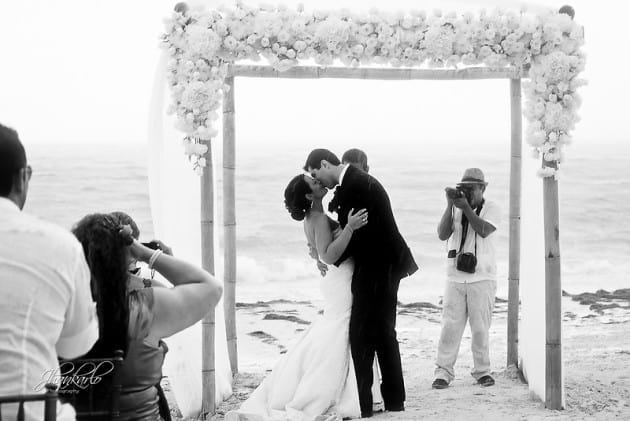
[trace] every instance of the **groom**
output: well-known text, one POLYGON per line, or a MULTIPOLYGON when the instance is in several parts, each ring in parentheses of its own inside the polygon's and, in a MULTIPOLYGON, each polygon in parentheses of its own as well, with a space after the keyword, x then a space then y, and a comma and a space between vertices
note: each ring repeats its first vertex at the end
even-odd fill
POLYGON ((409 248, 398 230, 392 211, 389 197, 380 183, 372 176, 348 164, 342 165, 337 156, 327 149, 314 149, 308 157, 303 168, 329 189, 338 185, 333 201, 335 205, 329 210, 336 212, 341 228, 345 227, 349 210, 367 209, 369 221, 365 227, 355 232, 348 246, 336 265, 351 256, 354 260, 354 271, 352 281, 353 302, 350 321, 350 342, 357 380, 362 417, 372 416, 372 401, 371 388, 373 381, 372 364, 376 353, 382 373, 381 389, 386 411, 404 411, 405 394, 399 348, 395 332, 397 295, 400 280, 418 269, 409 248))

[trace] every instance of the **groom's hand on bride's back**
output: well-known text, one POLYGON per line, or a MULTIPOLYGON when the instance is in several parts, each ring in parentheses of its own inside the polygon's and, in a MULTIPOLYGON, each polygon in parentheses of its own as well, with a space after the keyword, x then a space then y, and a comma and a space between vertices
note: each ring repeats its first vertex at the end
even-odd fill
POLYGON ((320 260, 319 261, 319 256, 317 250, 311 243, 307 243, 307 245, 309 249, 309 256, 317 261, 316 265, 322 277, 324 277, 328 271, 328 267, 325 263, 320 260))
POLYGON ((307 243, 307 246, 309 250, 309 256, 313 259, 318 260, 319 258, 317 250, 311 243, 307 243))
POLYGON ((322 277, 325 277, 328 270, 328 266, 323 262, 319 260, 317 262, 317 267, 322 277))

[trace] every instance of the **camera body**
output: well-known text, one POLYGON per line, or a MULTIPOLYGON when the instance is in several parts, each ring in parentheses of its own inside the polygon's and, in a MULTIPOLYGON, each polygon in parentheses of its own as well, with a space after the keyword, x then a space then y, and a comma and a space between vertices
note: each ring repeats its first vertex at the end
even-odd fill
POLYGON ((456 187, 457 188, 446 187, 446 192, 449 198, 453 200, 466 197, 463 189, 456 187))
POLYGON ((141 244, 153 250, 161 249, 158 243, 154 241, 149 241, 151 242, 144 242, 141 244))
POLYGON ((456 269, 463 272, 470 273, 475 273, 477 263, 477 259, 474 253, 466 252, 467 253, 462 253, 457 257, 456 264, 456 269))

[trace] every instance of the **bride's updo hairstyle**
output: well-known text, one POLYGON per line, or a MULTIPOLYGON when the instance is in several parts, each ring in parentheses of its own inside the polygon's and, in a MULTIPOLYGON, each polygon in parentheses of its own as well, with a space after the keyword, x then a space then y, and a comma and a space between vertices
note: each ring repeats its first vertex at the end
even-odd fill
POLYGON ((285 206, 293 219, 297 221, 302 221, 305 217, 307 211, 311 206, 311 202, 306 197, 306 195, 312 193, 312 191, 308 183, 306 182, 304 174, 299 174, 291 180, 285 190, 284 195, 285 201, 284 199, 285 206))

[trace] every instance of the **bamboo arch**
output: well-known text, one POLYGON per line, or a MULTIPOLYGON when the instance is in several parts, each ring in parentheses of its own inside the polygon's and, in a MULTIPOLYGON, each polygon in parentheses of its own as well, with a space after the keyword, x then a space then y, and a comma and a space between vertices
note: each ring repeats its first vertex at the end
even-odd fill
MULTIPOLYGON (((380 68, 352 68, 308 66, 291 67, 281 72, 270 66, 255 66, 230 64, 223 80, 223 149, 224 275, 224 309, 229 359, 233 375, 238 372, 238 354, 235 313, 236 281, 235 153, 235 78, 242 77, 309 79, 322 79, 326 78, 376 80, 456 80, 509 79, 511 111, 510 190, 509 213, 509 273, 507 366, 518 367, 518 327, 520 270, 522 146, 522 103, 521 80, 530 76, 527 65, 512 63, 512 67, 471 67, 459 69, 380 68)), ((559 245, 558 183, 553 174, 557 166, 557 157, 543 157, 542 168, 548 170, 543 181, 546 304, 545 309, 546 326, 545 405, 551 409, 562 409, 561 306, 561 271, 559 245)), ((196 169, 201 172, 201 227, 202 266, 213 274, 215 269, 213 240, 214 234, 214 187, 211 140, 198 140, 212 137, 212 127, 207 122, 188 132, 187 141, 197 141, 208 146, 206 154, 196 156, 196 169), (199 158, 204 158, 208 166, 199 165, 199 158)), ((215 413, 214 312, 210 312, 202 322, 202 356, 203 413, 215 413)), ((213 51, 214 57, 204 57, 204 66, 214 59, 213 65, 232 63, 236 60, 228 51, 213 51)), ((181 14, 179 24, 175 26, 171 35, 185 33, 187 5, 180 3, 174 9, 181 14)), ((179 110, 182 120, 188 118, 198 126, 197 114, 206 113, 193 108, 179 110)), ((573 16, 574 10, 566 5, 559 12, 573 16)), ((175 54, 180 54, 179 46, 170 45, 175 54)), ((184 82, 194 84, 198 75, 184 82)), ((208 93, 199 89, 200 97, 208 93)), ((175 82, 176 87, 184 89, 175 82)))
MULTIPOLYGON (((281 73, 265 66, 246 66, 232 65, 226 82, 230 88, 223 96, 223 163, 224 257, 225 291, 224 308, 229 357, 233 374, 238 373, 237 342, 235 312, 236 282, 236 227, 235 204, 235 78, 241 76, 249 77, 315 79, 328 78, 383 80, 455 80, 508 79, 511 109, 510 194, 509 205, 509 264, 508 339, 507 366, 518 367, 518 330, 520 263, 520 253, 522 129, 521 78, 528 76, 513 68, 500 69, 472 68, 457 70, 367 69, 297 67, 281 73)), ((547 300, 547 395, 545 401, 547 408, 560 409, 562 400, 561 380, 560 325, 560 263, 559 254, 557 181, 551 178, 544 178, 545 234, 547 300)), ((202 179, 202 207, 206 212, 212 208, 213 184, 212 176, 206 175, 212 172, 212 168, 207 168, 202 179)), ((214 380, 205 379, 204 383, 204 408, 214 413, 214 380)), ((214 319, 204 323, 204 349, 212 350, 214 342, 214 319)), ((211 262, 212 243, 203 240, 203 262, 211 262)), ((209 222, 213 217, 202 216, 202 228, 209 237, 213 231, 209 222)), ((214 376, 214 365, 212 360, 212 364, 204 363, 204 374, 214 376)), ((211 153, 210 148, 207 158, 210 163, 211 153)))

